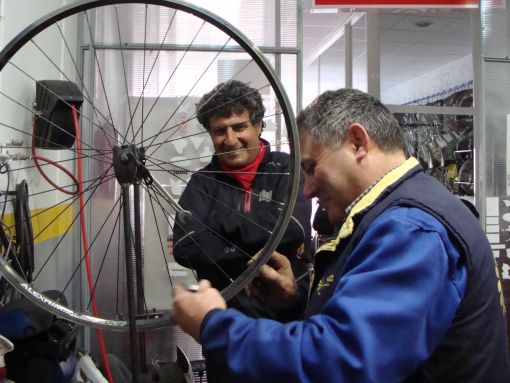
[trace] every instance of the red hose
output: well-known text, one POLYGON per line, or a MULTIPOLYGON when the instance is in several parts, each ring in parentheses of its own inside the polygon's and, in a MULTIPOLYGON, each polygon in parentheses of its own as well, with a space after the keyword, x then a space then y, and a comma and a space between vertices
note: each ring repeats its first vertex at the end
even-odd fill
MULTIPOLYGON (((92 312, 94 316, 98 316, 99 312, 96 303, 95 297, 93 292, 94 287, 89 254, 89 249, 87 237, 85 215, 84 210, 83 179, 82 170, 81 147, 77 110, 73 104, 72 112, 75 128, 77 159, 77 171, 78 175, 77 180, 77 192, 79 193, 80 215, 80 221, 82 240, 84 251, 84 256, 86 267, 88 287, 91 294, 91 300, 92 312)), ((97 336, 101 354, 109 383, 114 383, 109 364, 107 358, 102 329, 96 329, 97 336)))
MULTIPOLYGON (((56 189, 61 192, 67 194, 72 195, 76 195, 79 191, 78 185, 78 181, 74 175, 62 165, 46 157, 40 156, 36 154, 35 147, 35 130, 33 127, 33 132, 31 150, 31 157, 35 164, 39 172, 46 181, 56 189), (72 191, 67 190, 59 186, 50 179, 43 170, 40 165, 38 161, 42 161, 54 166, 65 173, 73 182, 76 186, 76 190, 72 191)), ((80 140, 76 139, 77 143, 80 140)))

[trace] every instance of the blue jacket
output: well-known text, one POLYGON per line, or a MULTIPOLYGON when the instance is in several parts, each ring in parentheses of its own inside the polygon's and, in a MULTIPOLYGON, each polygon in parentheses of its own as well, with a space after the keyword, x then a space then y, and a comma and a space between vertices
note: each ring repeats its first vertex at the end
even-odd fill
MULTIPOLYGON (((239 379, 245 382, 379 382, 425 381, 458 382, 503 382, 508 372, 508 359, 503 315, 496 286, 497 281, 488 244, 478 223, 463 206, 455 204, 445 216, 450 218, 457 213, 467 222, 473 237, 463 238, 469 246, 460 245, 449 227, 435 211, 413 204, 398 204, 409 193, 425 197, 429 187, 437 191, 437 182, 417 171, 415 158, 390 172, 353 208, 335 240, 322 246, 317 255, 315 276, 306 320, 282 324, 267 320, 255 321, 233 310, 210 312, 202 324, 201 339, 204 354, 218 365, 228 366, 233 381, 239 379), (482 351, 488 351, 489 358, 481 359, 476 349, 484 338, 492 340, 492 345, 482 351), (479 330, 485 327, 480 338, 474 339, 460 339, 474 328, 479 330), (484 285, 485 303, 471 288, 484 285), (476 240, 480 253, 474 255, 465 253, 476 240), (463 373, 477 370, 484 371, 471 380, 463 373), (463 318, 459 314, 466 315, 472 327, 462 328, 463 318), (415 174, 425 177, 413 187, 415 174), (372 217, 369 212, 379 206, 385 206, 372 217), (450 356, 443 363, 436 356, 450 356), (475 310, 476 316, 470 315, 467 308, 475 310), (462 361, 454 356, 459 352, 463 355, 462 361), (445 371, 451 371, 451 375, 436 375, 445 371), (465 357, 471 353, 475 356, 471 359, 465 357), (360 232, 361 237, 351 242, 360 232), (491 273, 487 272, 491 261, 491 273)), ((456 199, 444 189, 439 189, 442 197, 456 199)))

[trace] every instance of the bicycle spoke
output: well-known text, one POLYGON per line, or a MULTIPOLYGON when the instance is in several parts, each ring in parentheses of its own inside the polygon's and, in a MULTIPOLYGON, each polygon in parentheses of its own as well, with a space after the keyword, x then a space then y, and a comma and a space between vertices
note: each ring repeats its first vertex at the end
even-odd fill
MULTIPOLYGON (((187 53, 195 40, 198 36, 200 32, 205 24, 205 21, 203 21, 196 33, 183 54, 175 67, 168 78, 165 84, 162 88, 156 99, 147 114, 145 118, 144 118, 142 113, 142 122, 140 127, 135 134, 135 138, 142 128, 146 118, 150 114, 166 88, 172 79, 187 53)), ((142 139, 142 143, 146 140, 142 139)))
MULTIPOLYGON (((212 171, 196 172, 215 157, 207 131, 198 126, 196 115, 212 108, 203 103, 199 111, 194 105, 212 83, 245 78, 257 82, 256 91, 263 90, 270 112, 263 118, 269 122, 268 136, 281 134, 274 131, 282 115, 289 122, 289 108, 280 83, 260 51, 228 24, 209 13, 186 3, 156 0, 119 2, 107 0, 72 3, 40 20, 17 37, 0 58, 1 81, 0 100, 13 113, 0 116, 0 128, 9 132, 8 138, 23 138, 27 143, 17 147, 17 156, 8 161, 7 191, 20 181, 27 180, 30 212, 20 223, 34 225, 35 265, 33 282, 26 284, 30 277, 20 266, 24 265, 23 254, 17 254, 12 211, 16 198, 2 195, 2 227, 7 236, 1 251, 10 250, 9 261, 18 271, 15 288, 44 309, 78 323, 109 329, 128 330, 132 325, 144 330, 168 325, 172 302, 172 290, 179 278, 197 279, 196 271, 177 268, 167 248, 174 227, 180 227, 174 216, 179 207, 176 201, 191 176, 210 181, 219 175, 212 171), (73 102, 47 81, 76 84, 80 92, 73 102), (40 109, 27 94, 34 88, 47 94, 55 104, 45 108, 37 94, 40 109), (60 292, 55 301, 38 299, 23 286, 27 286, 42 297, 49 287, 60 292), (150 185, 151 180, 170 179, 173 194, 166 193, 159 182, 150 185), (133 291, 138 297, 134 304, 139 317, 133 317, 129 308, 133 291), (40 61, 40 69, 30 63, 27 59, 40 61), (30 119, 41 124, 26 127, 30 119), (274 106, 278 103, 284 106, 282 113, 274 106), (72 119, 68 119, 67 112, 74 109, 72 119), (132 285, 131 292, 126 291, 126 284, 132 285)), ((229 284, 223 293, 227 296, 235 290, 239 291, 250 276, 243 272, 241 278, 217 260, 217 255, 194 238, 190 242, 229 284)), ((268 256, 286 220, 274 226, 258 223, 240 212, 227 211, 268 238, 265 248, 268 256)), ((232 247, 248 262, 252 256, 205 222, 193 218, 191 222, 232 247)), ((289 203, 268 200, 281 217, 287 214, 289 203)), ((237 193, 242 189, 219 179, 217 185, 237 193)), ((270 146, 296 145, 284 135, 270 146)), ((253 274, 263 261, 258 259, 246 268, 253 274)), ((288 178, 290 184, 295 174, 291 172, 273 176, 288 178)), ((11 294, 0 279, 0 293, 11 294)), ((215 201, 220 208, 229 209, 226 204, 215 201)))
MULTIPOLYGON (((111 121, 112 126, 115 126, 114 121, 111 110, 107 95, 106 88, 104 81, 103 75, 101 69, 101 65, 99 64, 99 60, 97 54, 97 50, 94 41, 93 33, 92 32, 90 23, 87 12, 84 12, 86 23, 89 33, 89 37, 93 48, 93 52, 98 71, 99 71, 99 78, 101 85, 102 90, 104 94, 110 120, 106 122, 111 121)), ((117 130, 116 132, 123 140, 123 142, 126 142, 126 137, 119 132, 117 130)))
MULTIPOLYGON (((173 16, 168 25, 168 27, 162 40, 156 55, 155 59, 154 59, 150 70, 148 74, 147 79, 143 84, 142 91, 138 99, 133 112, 130 117, 129 126, 128 124, 128 129, 131 128, 134 132, 133 123, 133 117, 137 110, 140 103, 143 99, 143 95, 145 94, 145 89, 150 79, 163 47, 171 27, 173 24, 175 17, 177 13, 177 10, 174 10, 173 16)), ((140 142, 144 142, 143 136, 140 142)), ((143 111, 142 114, 143 117, 143 111)), ((145 64, 144 67, 145 69, 145 64)))
MULTIPOLYGON (((95 188, 94 189, 87 198, 87 199, 84 204, 80 208, 78 212, 72 221, 51 252, 47 257, 39 271, 34 278, 34 282, 36 280, 38 276, 44 268, 51 258, 55 252, 56 252, 59 245, 65 238, 69 233, 71 228, 79 217, 80 217, 80 214, 85 207, 96 192, 99 189, 95 188)), ((79 196, 76 197, 79 199, 79 196)))

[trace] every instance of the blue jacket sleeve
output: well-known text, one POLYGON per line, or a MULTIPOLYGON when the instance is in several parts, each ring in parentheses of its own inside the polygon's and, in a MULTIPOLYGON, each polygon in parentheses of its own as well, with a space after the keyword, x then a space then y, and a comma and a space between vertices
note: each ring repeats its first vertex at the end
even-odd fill
POLYGON ((253 320, 234 310, 217 311, 208 316, 200 331, 204 354, 210 362, 228 368, 232 379, 247 382, 321 382, 332 381, 340 383, 401 382, 427 359, 448 329, 464 293, 467 272, 463 259, 449 239, 445 228, 431 216, 416 208, 392 208, 382 214, 371 224, 363 238, 348 258, 344 275, 337 283, 334 293, 320 312, 306 320, 282 324, 267 319, 253 320))

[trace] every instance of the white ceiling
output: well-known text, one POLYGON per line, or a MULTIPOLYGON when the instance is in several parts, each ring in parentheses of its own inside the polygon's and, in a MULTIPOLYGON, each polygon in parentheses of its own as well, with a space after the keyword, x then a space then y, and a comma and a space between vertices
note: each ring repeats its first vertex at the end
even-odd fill
MULTIPOLYGON (((473 45, 471 21, 472 14, 468 11, 457 11, 430 12, 414 13, 379 13, 379 22, 381 79, 381 90, 387 90, 397 85, 471 54, 473 45), (420 27, 415 24, 421 22, 431 22, 428 27, 420 27)), ((303 0, 303 51, 305 78, 308 71, 314 70, 314 63, 320 48, 331 44, 331 37, 334 32, 340 30, 346 21, 352 14, 343 10, 335 14, 325 14, 309 13, 312 8, 313 0, 303 0)), ((343 43, 341 39, 331 46, 321 58, 321 79, 330 76, 343 76, 343 43)), ((361 53, 357 53, 356 46, 366 44, 366 38, 360 29, 356 30, 356 24, 354 24, 353 31, 354 42, 353 53, 355 64, 361 65, 366 58, 355 56, 361 53)))

